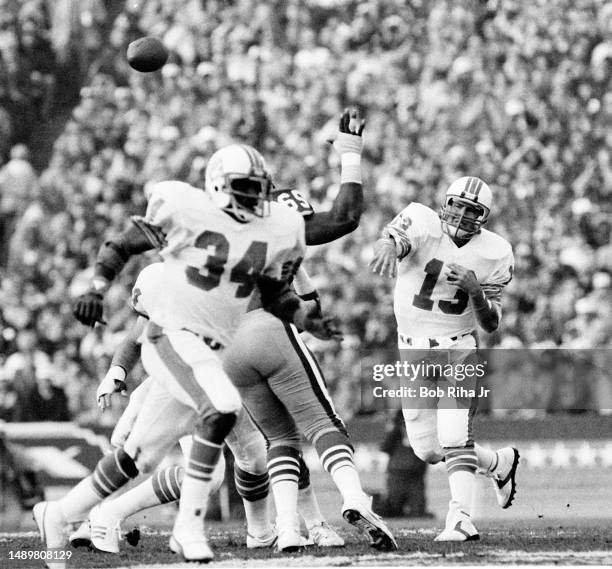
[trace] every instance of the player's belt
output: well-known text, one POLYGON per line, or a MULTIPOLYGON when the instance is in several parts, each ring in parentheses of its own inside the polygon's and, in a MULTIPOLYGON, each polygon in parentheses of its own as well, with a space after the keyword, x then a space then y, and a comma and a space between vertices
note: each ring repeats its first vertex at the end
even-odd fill
POLYGON ((212 338, 199 333, 194 332, 185 328, 184 330, 189 332, 193 334, 205 343, 211 350, 215 351, 224 348, 223 345, 212 338))
MULTIPOLYGON (((464 337, 472 335, 472 332, 467 333, 451 337, 445 337, 431 338, 427 339, 430 348, 438 347, 442 344, 446 343, 447 340, 454 342, 464 337)), ((398 337, 402 343, 412 346, 415 340, 411 337, 406 336, 402 334, 398 334, 398 337)))

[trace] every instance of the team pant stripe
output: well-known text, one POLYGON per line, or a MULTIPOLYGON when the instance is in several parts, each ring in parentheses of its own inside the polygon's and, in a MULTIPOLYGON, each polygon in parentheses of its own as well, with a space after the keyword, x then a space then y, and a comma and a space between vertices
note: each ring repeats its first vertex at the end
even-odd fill
POLYGON ((184 362, 175 350, 166 335, 162 334, 153 345, 158 355, 172 375, 195 404, 198 410, 208 407, 214 408, 211 402, 202 388, 198 383, 196 379, 192 368, 184 362))
POLYGON ((285 330, 294 349, 299 358, 310 381, 311 386, 316 397, 334 426, 346 434, 346 429, 343 423, 337 415, 330 398, 325 387, 325 381, 313 355, 303 343, 296 328, 287 323, 283 323, 285 330))

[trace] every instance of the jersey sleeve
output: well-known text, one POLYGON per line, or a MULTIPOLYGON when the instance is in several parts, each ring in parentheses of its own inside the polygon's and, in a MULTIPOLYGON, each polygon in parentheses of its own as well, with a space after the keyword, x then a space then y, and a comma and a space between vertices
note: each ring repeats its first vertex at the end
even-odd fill
POLYGON ((314 209, 302 193, 294 189, 284 189, 280 190, 274 190, 272 193, 272 199, 277 202, 298 212, 305 218, 311 217, 314 213, 314 209))
POLYGON ((496 264, 491 273, 481 285, 483 291, 486 297, 493 302, 501 303, 501 297, 503 289, 511 282, 513 276, 514 266, 514 258, 511 248, 496 264))
POLYGON ((418 249, 430 235, 439 229, 440 223, 437 214, 429 208, 420 204, 412 202, 385 227, 385 232, 392 237, 401 250, 406 251, 402 258, 410 252, 418 249))
POLYGON ((176 181, 166 181, 154 184, 149 190, 147 208, 145 216, 134 216, 130 219, 145 235, 152 245, 158 249, 162 249, 168 246, 168 236, 171 232, 179 230, 181 226, 177 221, 180 216, 180 212, 190 203, 193 192, 199 191, 188 184, 176 181))

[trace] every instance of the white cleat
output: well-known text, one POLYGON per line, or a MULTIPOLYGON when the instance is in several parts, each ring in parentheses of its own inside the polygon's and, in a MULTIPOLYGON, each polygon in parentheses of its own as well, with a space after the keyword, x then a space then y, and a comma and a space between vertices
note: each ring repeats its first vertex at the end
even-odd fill
POLYGON ((69 542, 73 548, 87 547, 89 548, 92 546, 91 539, 91 533, 90 524, 89 520, 85 520, 80 524, 78 528, 71 533, 69 537, 69 542))
POLYGON ((436 537, 434 541, 445 542, 459 542, 480 540, 479 532, 472 523, 469 514, 460 510, 448 513, 445 529, 436 537))
POLYGON ((119 542, 121 534, 121 520, 105 512, 102 505, 98 505, 93 508, 90 513, 91 543, 93 547, 97 550, 110 553, 119 553, 120 549, 119 542))
POLYGON ((204 532, 203 518, 200 516, 192 516, 181 519, 180 513, 176 519, 171 537, 169 543, 170 549, 175 553, 180 554, 186 561, 205 563, 209 562, 215 557, 209 545, 204 532))
POLYGON ((496 452, 498 459, 498 464, 495 470, 492 474, 492 480, 498 503, 503 509, 509 508, 512 504, 516 493, 516 473, 519 462, 520 455, 518 450, 513 447, 504 447, 496 452))
POLYGON ((343 504, 342 511, 342 516, 347 522, 361 530, 369 539, 371 547, 381 551, 394 551, 398 549, 394 536, 380 517, 372 511, 370 505, 371 499, 364 495, 363 500, 348 501, 343 504))
POLYGON ((270 548, 275 545, 277 540, 277 536, 276 532, 272 529, 270 529, 269 533, 265 534, 262 536, 254 536, 248 533, 247 532, 246 545, 247 549, 270 548))
MULTIPOLYGON (((33 507, 33 516, 41 536, 43 542, 47 549, 53 549, 57 550, 64 549, 67 544, 67 538, 66 531, 67 523, 58 503, 53 501, 47 502, 44 501, 37 504, 33 507)), ((46 565, 49 569, 62 569, 66 567, 66 562, 47 562, 46 565)))
POLYGON ((307 545, 316 545, 320 547, 344 547, 345 543, 343 538, 325 521, 308 529, 309 531, 307 545))
POLYGON ((298 551, 306 545, 306 540, 300 535, 299 524, 279 526, 277 523, 277 533, 278 531, 276 546, 276 551, 283 553, 293 553, 298 551))

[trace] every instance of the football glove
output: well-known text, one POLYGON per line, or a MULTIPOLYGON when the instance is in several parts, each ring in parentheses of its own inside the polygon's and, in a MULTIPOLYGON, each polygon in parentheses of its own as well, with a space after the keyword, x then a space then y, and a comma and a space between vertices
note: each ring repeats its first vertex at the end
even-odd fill
POLYGON ((73 309, 73 313, 78 321, 88 326, 94 326, 96 322, 105 323, 102 318, 103 312, 103 296, 99 293, 94 291, 90 291, 78 297, 73 309))
POLYGON ((355 109, 345 109, 340 119, 339 126, 339 131, 335 139, 331 142, 337 152, 341 155, 347 153, 353 153, 361 155, 363 147, 362 133, 365 126, 365 121, 359 118, 359 112, 355 109))
POLYGON ((127 395, 127 384, 125 383, 126 371, 120 366, 115 365, 110 368, 98 387, 96 394, 96 397, 99 408, 103 411, 112 406, 112 394, 118 392, 125 398, 127 395))
POLYGON ((296 312, 294 318, 294 324, 298 329, 306 331, 310 333, 315 337, 322 340, 331 340, 331 339, 343 341, 343 333, 338 329, 336 319, 332 317, 323 317, 319 307, 316 303, 312 304, 306 310, 301 309, 296 312))

